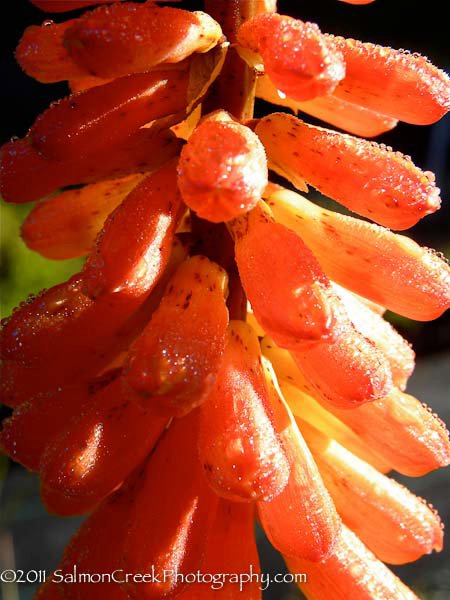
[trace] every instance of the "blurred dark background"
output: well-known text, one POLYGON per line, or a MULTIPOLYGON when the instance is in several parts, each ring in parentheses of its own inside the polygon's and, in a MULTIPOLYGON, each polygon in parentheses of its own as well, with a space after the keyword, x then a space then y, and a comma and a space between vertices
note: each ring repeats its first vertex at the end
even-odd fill
MULTIPOLYGON (((279 12, 318 23, 323 31, 423 53, 444 70, 450 70, 450 52, 447 19, 442 1, 379 0, 367 6, 353 6, 334 0, 279 0, 279 12)), ((0 532, 0 562, 28 569, 50 568, 56 564, 57 557, 79 519, 64 520, 47 516, 39 504, 36 479, 17 466, 11 467, 5 460, 0 466, 0 487, 8 470, 1 509, 0 532)), ((24 74, 15 62, 13 52, 25 27, 31 24, 41 24, 47 17, 58 21, 77 16, 79 11, 48 16, 24 0, 10 0, 2 3, 2 34, 0 38, 0 67, 2 86, 2 102, 0 136, 2 143, 14 136, 23 136, 36 117, 51 101, 68 94, 66 83, 46 85, 36 82, 24 74)), ((450 255, 450 201, 450 116, 429 128, 402 124, 377 140, 411 156, 415 163, 423 169, 434 171, 442 192, 443 206, 439 212, 426 218, 407 233, 418 242, 450 255)), ((20 224, 30 207, 2 204, 0 248, 1 315, 5 316, 25 297, 66 278, 79 267, 79 261, 54 262, 45 260, 27 250, 19 236, 20 224)), ((448 421, 450 414, 447 403, 450 387, 450 317, 449 313, 430 323, 415 323, 394 315, 389 316, 401 333, 412 342, 419 357, 418 369, 411 382, 410 390, 428 403, 448 421)), ((426 600, 442 600, 450 597, 449 554, 424 558, 411 566, 402 567, 397 570, 426 600)), ((449 514, 449 479, 440 472, 419 480, 408 480, 406 484, 432 501, 445 519, 449 514)), ((282 567, 266 542, 261 540, 263 569, 279 572, 282 567)), ((265 597, 285 600, 298 597, 297 592, 287 586, 272 586, 265 597)), ((202 8, 202 1, 182 1, 174 6, 198 10, 202 8)), ((5 600, 17 600, 19 591, 11 586, 2 590, 5 600)), ((25 586, 20 589, 20 600, 31 598, 33 586, 25 586)), ((259 101, 256 108, 257 115, 266 114, 271 106, 259 101)))

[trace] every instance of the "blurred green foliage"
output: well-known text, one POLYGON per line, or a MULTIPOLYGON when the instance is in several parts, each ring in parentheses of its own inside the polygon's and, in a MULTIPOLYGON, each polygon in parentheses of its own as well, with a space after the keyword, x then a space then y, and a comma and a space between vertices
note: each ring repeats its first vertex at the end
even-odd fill
POLYGON ((9 315, 13 309, 30 294, 35 294, 43 288, 47 288, 65 280, 80 269, 82 263, 80 259, 60 261, 49 260, 28 249, 20 237, 20 227, 23 220, 31 209, 31 205, 9 204, 1 202, 0 207, 0 254, 1 258, 0 271, 0 310, 1 318, 9 315))

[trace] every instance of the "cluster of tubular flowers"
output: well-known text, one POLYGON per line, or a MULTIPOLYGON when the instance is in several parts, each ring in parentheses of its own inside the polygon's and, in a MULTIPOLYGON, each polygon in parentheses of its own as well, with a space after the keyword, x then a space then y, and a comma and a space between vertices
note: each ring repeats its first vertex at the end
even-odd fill
POLYGON ((394 127, 399 120, 422 125, 437 121, 450 107, 450 80, 422 56, 321 33, 318 26, 275 13, 274 1, 215 0, 206 4, 212 15, 151 3, 33 0, 37 6, 57 12, 94 4, 105 4, 71 20, 28 27, 15 53, 24 71, 41 82, 69 81, 72 93, 39 116, 25 137, 3 145, 1 159, 1 190, 6 202, 37 201, 22 227, 27 246, 52 260, 86 256, 83 269, 67 281, 28 299, 4 322, 2 337, 2 400, 13 409, 0 434, 3 451, 29 469, 40 473, 42 499, 49 511, 62 515, 91 513, 65 550, 59 568, 64 572, 156 574, 155 578, 94 583, 48 580, 36 597, 46 599, 260 598, 260 584, 253 579, 241 590, 231 578, 218 591, 199 581, 189 584, 175 573, 244 574, 260 570, 253 532, 255 517, 294 573, 307 573, 303 593, 313 600, 411 599, 415 596, 383 563, 402 564, 442 547, 442 525, 434 510, 386 474, 392 470, 415 478, 450 462, 450 446, 445 426, 424 404, 404 391, 414 366, 414 351, 383 317, 385 308, 418 321, 434 319, 450 306, 450 268, 441 256, 398 233, 439 208, 440 199, 432 173, 422 171, 406 156, 366 139, 394 127), (286 178, 301 192, 312 186, 368 221, 322 209, 301 195, 268 181, 268 168, 286 178), (346 134, 312 125, 284 111, 253 120, 251 104, 255 96, 312 115, 345 130, 346 134))

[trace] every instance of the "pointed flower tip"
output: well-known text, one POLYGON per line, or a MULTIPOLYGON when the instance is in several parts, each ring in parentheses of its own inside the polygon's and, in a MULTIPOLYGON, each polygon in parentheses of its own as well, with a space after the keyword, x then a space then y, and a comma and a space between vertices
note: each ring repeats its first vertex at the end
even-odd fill
POLYGON ((328 44, 326 38, 316 24, 306 23, 288 16, 277 14, 264 14, 249 20, 241 26, 238 32, 238 42, 243 46, 261 55, 266 72, 280 91, 295 100, 303 101, 327 94, 332 92, 345 75, 345 65, 341 52, 332 44, 328 44))
POLYGON ((199 450, 206 477, 215 491, 223 497, 236 501, 271 500, 282 492, 289 478, 290 467, 283 446, 275 429, 260 361, 260 350, 257 337, 249 325, 239 321, 230 321, 226 348, 216 382, 201 408, 200 417, 199 450))
POLYGON ((181 153, 178 169, 178 184, 184 200, 189 207, 197 212, 199 216, 213 222, 228 221, 254 207, 260 199, 268 179, 267 163, 264 149, 259 139, 251 129, 232 120, 229 116, 226 121, 216 119, 213 115, 201 123, 194 131, 181 153))
POLYGON ((425 173, 413 164, 410 158, 383 145, 307 124, 291 115, 283 113, 275 113, 260 120, 255 130, 265 147, 270 166, 295 184, 298 174, 321 192, 355 212, 391 229, 407 229, 425 216, 437 210, 440 206, 439 191, 429 173, 425 173))
POLYGON ((327 39, 343 53, 347 68, 346 76, 333 93, 340 98, 412 124, 428 125, 440 120, 450 109, 450 78, 445 72, 434 65, 425 57, 418 54, 351 39, 347 39, 326 34, 327 39))

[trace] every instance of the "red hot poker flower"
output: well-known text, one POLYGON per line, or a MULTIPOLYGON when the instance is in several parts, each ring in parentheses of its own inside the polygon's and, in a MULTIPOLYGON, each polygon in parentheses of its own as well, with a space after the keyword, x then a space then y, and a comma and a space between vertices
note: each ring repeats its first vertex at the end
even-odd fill
MULTIPOLYGON (((61 516, 93 512, 69 545, 59 566, 64 570, 147 572, 149 566, 184 573, 259 570, 253 532, 255 511, 271 543, 282 552, 291 568, 309 575, 303 590, 309 599, 415 597, 380 561, 405 563, 442 546, 441 524, 435 512, 384 474, 393 469, 413 477, 450 463, 450 444, 445 427, 423 404, 403 391, 414 366, 414 353, 383 317, 385 307, 411 318, 434 319, 450 306, 448 264, 438 255, 374 223, 335 213, 269 182, 267 165, 305 191, 308 182, 367 219, 401 230, 440 207, 433 174, 421 171, 407 158, 373 142, 327 130, 280 113, 253 120, 254 95, 319 118, 354 134, 370 137, 393 128, 399 119, 414 123, 432 123, 449 109, 450 86, 448 76, 419 56, 322 34, 317 26, 277 14, 274 0, 213 0, 202 13, 156 6, 152 3, 111 3, 66 22, 27 29, 16 54, 24 70, 41 81, 68 80, 73 93, 39 116, 26 138, 5 144, 0 156, 1 190, 8 202, 40 201, 22 227, 27 245, 53 259, 87 255, 84 268, 70 279, 23 304, 4 325, 2 343, 2 394, 14 411, 3 425, 0 441, 6 453, 41 475, 43 504, 61 516), (246 536, 237 549, 236 536, 246 536)), ((210 598, 217 593, 198 581, 189 587, 173 576, 163 581, 90 584, 46 583, 36 595, 40 600, 154 598, 210 598)), ((35 1, 39 7, 62 11, 96 2, 35 1)), ((242 593, 228 581, 220 594, 237 600, 242 593)), ((243 593, 256 600, 261 591, 252 581, 243 593)))

